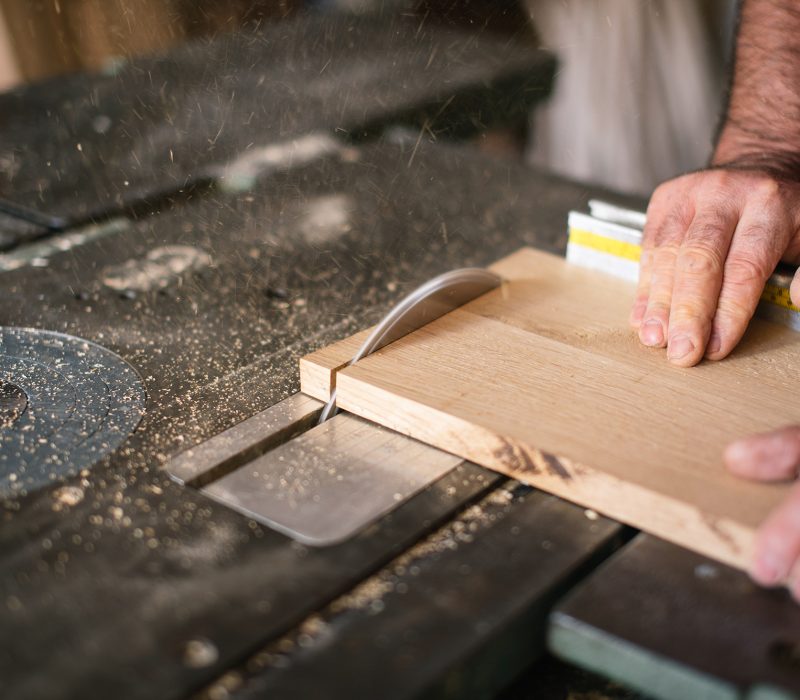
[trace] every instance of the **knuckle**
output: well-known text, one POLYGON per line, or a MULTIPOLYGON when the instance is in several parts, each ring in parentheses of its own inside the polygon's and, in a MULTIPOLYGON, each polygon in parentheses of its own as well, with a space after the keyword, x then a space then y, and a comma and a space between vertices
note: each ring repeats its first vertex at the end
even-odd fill
POLYGON ((674 186, 673 181, 666 181, 666 182, 659 184, 652 193, 648 207, 648 213, 651 208, 660 206, 669 196, 669 194, 674 186))
POLYGON ((662 205, 672 199, 674 195, 679 195, 683 192, 684 186, 684 177, 678 177, 666 181, 659 184, 654 190, 651 196, 650 204, 662 205))
POLYGON ((672 275, 660 275, 654 274, 651 285, 649 289, 649 305, 656 305, 656 304, 669 306, 673 288, 672 279, 672 275))
POLYGON ((731 197, 731 194, 735 187, 735 181, 729 172, 724 170, 713 170, 708 172, 706 176, 703 180, 700 188, 703 199, 721 203, 729 201, 731 197))
POLYGON ((708 176, 702 182, 702 195, 704 200, 712 202, 720 209, 733 210, 737 208, 740 195, 743 186, 742 173, 723 169, 716 169, 708 172, 708 176))
POLYGON ((677 270, 684 275, 691 277, 691 276, 706 277, 714 275, 719 275, 722 271, 722 259, 719 251, 710 246, 700 245, 693 245, 682 250, 677 261, 677 270))
POLYGON ((730 295, 725 297, 720 297, 719 304, 717 309, 716 316, 721 327, 738 329, 747 324, 752 317, 755 311, 757 301, 750 301, 741 296, 739 297, 730 295))
POLYGON ((653 192, 647 206, 644 233, 645 240, 653 239, 663 224, 664 217, 669 214, 670 210, 671 191, 673 186, 671 182, 660 184, 653 192))
POLYGON ((763 177, 755 184, 754 193, 760 200, 771 200, 779 198, 782 196, 782 188, 780 183, 776 180, 770 177, 763 177))
POLYGON ((680 206, 673 206, 664 214, 662 226, 655 232, 654 237, 655 243, 660 247, 670 247, 680 242, 684 237, 691 219, 684 207, 680 206))
POLYGON ((672 307, 671 314, 671 323, 679 323, 685 321, 693 321, 705 325, 710 325, 713 319, 714 313, 714 308, 710 309, 704 302, 703 298, 694 298, 696 299, 680 300, 675 302, 672 307))
POLYGON ((657 249, 653 251, 651 261, 652 267, 660 269, 674 267, 675 261, 678 255, 680 248, 678 244, 673 242, 660 244, 657 249))
POLYGON ((656 298, 651 297, 647 305, 644 316, 647 318, 655 317, 664 320, 668 319, 670 308, 670 300, 668 295, 665 295, 660 298, 656 297, 656 298))
POLYGON ((709 246, 710 247, 718 245, 726 238, 728 233, 732 227, 729 222, 729 218, 722 212, 718 212, 713 214, 705 214, 701 217, 695 219, 687 236, 687 241, 691 241, 692 244, 709 246))
POLYGON ((729 258, 726 262, 724 272, 725 283, 734 290, 744 290, 750 295, 753 291, 760 292, 764 282, 772 272, 772 266, 761 256, 746 257, 738 256, 729 258))
POLYGON ((658 247, 670 242, 674 242, 682 240, 692 218, 692 211, 691 206, 681 187, 670 181, 658 187, 653 194, 648 205, 646 222, 643 237, 643 247, 658 247))
POLYGON ((764 242, 771 242, 775 237, 776 231, 780 229, 781 223, 776 217, 771 218, 764 216, 762 212, 762 216, 759 220, 749 221, 745 229, 737 233, 737 240, 744 241, 754 247, 764 247, 764 242))

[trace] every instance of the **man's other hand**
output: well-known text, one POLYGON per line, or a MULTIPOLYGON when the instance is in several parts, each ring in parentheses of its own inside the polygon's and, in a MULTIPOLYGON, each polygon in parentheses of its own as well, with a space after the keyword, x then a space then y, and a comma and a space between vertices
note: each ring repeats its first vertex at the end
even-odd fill
MULTIPOLYGON (((750 570, 751 576, 761 585, 772 586, 786 581, 795 599, 800 600, 800 484, 796 484, 791 490, 784 502, 771 514, 760 528, 755 542, 754 555, 750 570)), ((797 478, 800 467, 800 425, 735 441, 725 450, 724 458, 728 469, 737 476, 760 481, 783 481, 797 478)))
MULTIPOLYGON (((740 340, 755 310, 766 281, 779 261, 796 262, 800 254, 800 185, 777 179, 764 171, 715 168, 686 175, 664 183, 654 192, 649 205, 644 233, 640 279, 630 319, 644 345, 667 348, 668 359, 679 366, 692 366, 704 358, 718 360, 727 356, 740 340)), ((795 276, 791 290, 792 301, 800 306, 800 276, 795 276)))

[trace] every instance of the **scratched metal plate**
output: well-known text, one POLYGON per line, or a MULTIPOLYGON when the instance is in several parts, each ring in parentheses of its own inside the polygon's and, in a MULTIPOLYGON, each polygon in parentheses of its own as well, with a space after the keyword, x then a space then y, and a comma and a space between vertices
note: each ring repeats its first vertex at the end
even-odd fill
POLYGON ((122 444, 137 426, 145 410, 145 392, 140 378, 134 369, 115 354, 91 342, 64 334, 34 329, 0 328, 0 499, 32 491, 92 465, 122 444))
POLYGON ((318 546, 332 545, 351 537, 460 464, 461 459, 399 434, 350 415, 340 414, 259 457, 203 488, 203 493, 303 543, 318 546))

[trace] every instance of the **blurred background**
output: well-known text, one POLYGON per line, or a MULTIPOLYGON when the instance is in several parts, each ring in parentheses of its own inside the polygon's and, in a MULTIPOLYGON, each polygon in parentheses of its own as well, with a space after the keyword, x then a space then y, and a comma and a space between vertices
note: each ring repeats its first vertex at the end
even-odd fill
POLYGON ((700 167, 708 160, 726 86, 726 70, 735 24, 735 0, 422 0, 77 0, 0 0, 0 89, 9 90, 26 83, 78 71, 106 71, 134 56, 166 52, 179 44, 225 32, 251 31, 267 23, 281 22, 304 12, 342 11, 363 14, 376 13, 420 16, 425 21, 470 27, 477 33, 497 33, 552 49, 560 64, 552 97, 532 113, 529 123, 498 133, 484 133, 477 146, 509 156, 515 156, 559 174, 645 196, 661 181, 682 172, 700 167))

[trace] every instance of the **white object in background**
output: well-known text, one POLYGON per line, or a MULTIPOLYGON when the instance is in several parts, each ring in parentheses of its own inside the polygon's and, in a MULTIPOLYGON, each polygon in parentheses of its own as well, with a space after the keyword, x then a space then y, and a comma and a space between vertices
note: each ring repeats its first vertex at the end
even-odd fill
POLYGON ((545 46, 556 53, 560 62, 552 98, 534 111, 531 162, 562 175, 648 196, 656 185, 678 174, 704 166, 710 155, 724 84, 720 52, 703 18, 703 4, 693 0, 653 0, 638 2, 627 0, 527 0, 529 12, 545 46))

